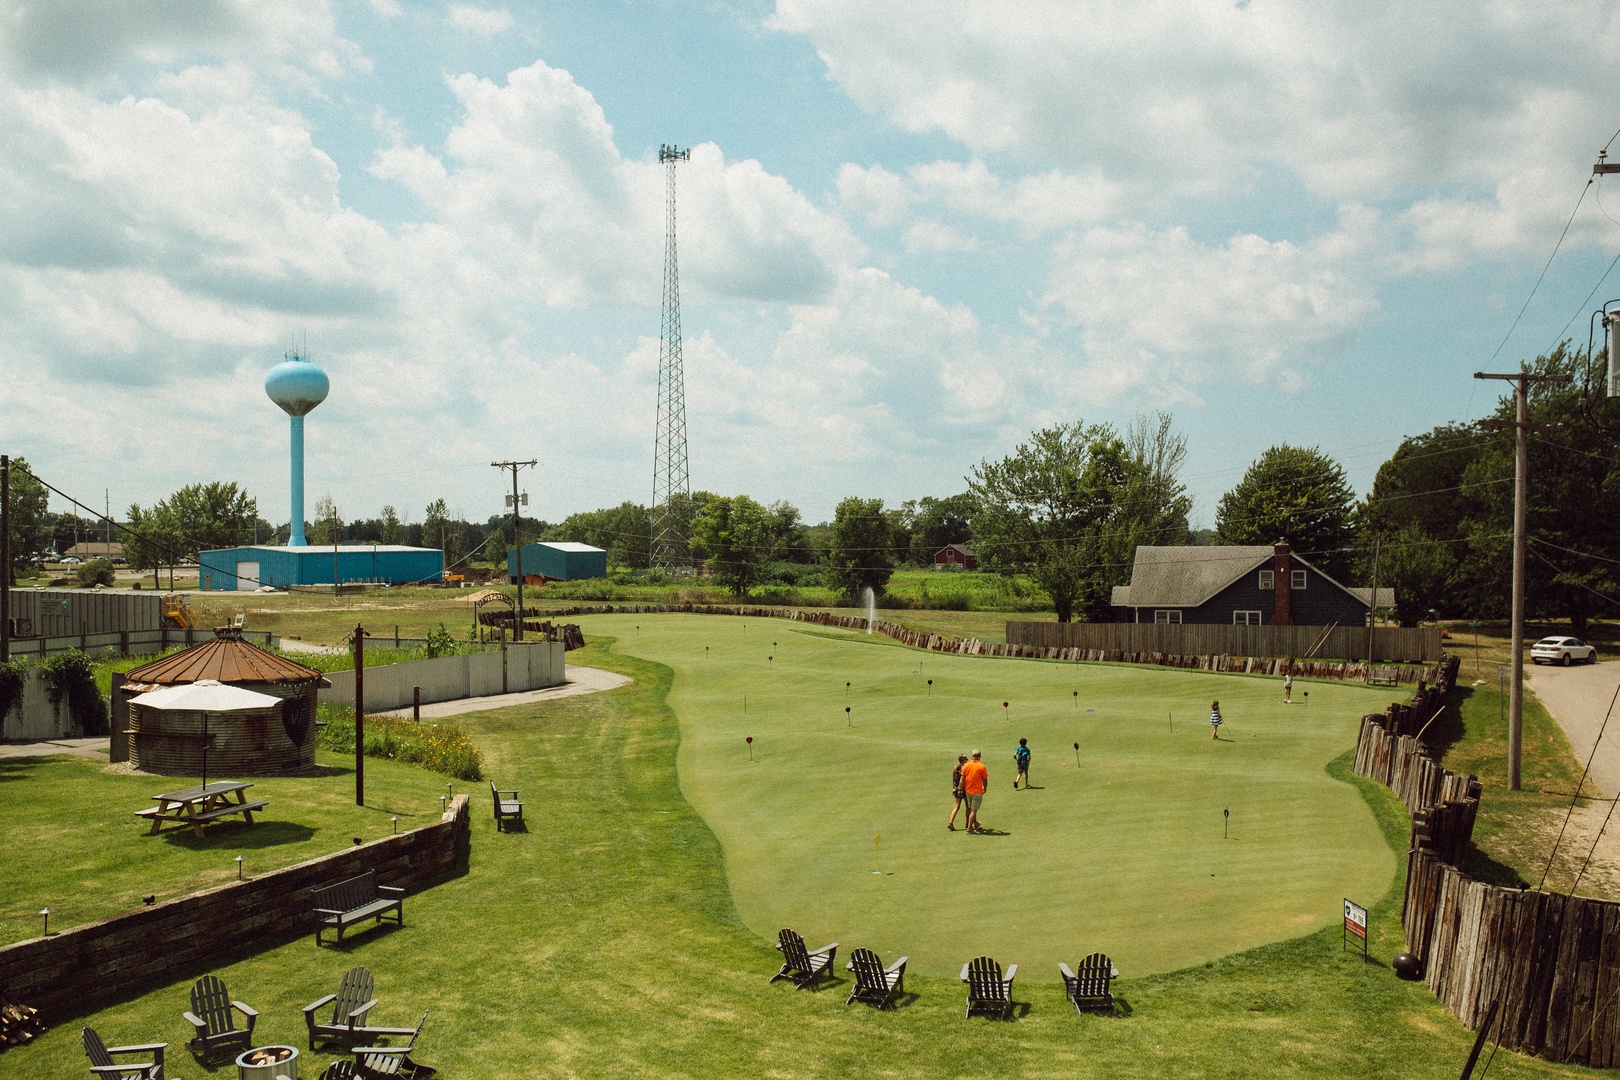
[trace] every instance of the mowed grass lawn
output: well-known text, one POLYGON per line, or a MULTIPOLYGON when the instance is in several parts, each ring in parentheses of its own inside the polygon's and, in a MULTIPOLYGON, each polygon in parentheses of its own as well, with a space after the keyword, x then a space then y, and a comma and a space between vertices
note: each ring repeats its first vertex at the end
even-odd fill
POLYGON ((720 839, 738 914, 765 940, 787 925, 810 938, 911 956, 911 970, 947 977, 981 952, 1020 966, 1020 978, 1056 982, 1058 964, 1101 949, 1132 975, 1173 970, 1338 922, 1346 895, 1366 902, 1386 892, 1396 864, 1362 798, 1324 768, 1354 742, 1361 714, 1382 710, 1392 692, 1333 683, 1299 684, 1294 705, 1283 705, 1280 681, 1123 665, 1087 665, 928 654, 874 636, 772 620, 673 616, 596 616, 582 621, 586 634, 612 634, 622 650, 674 668, 671 702, 681 723, 680 772, 683 792, 720 839), (988 835, 947 831, 951 771, 959 754, 982 748, 992 781, 979 818, 988 835), (1021 736, 1033 747, 1032 789, 1014 791, 1013 752, 1021 736), (1218 696, 1226 719, 1219 742, 1210 736, 1209 705, 1218 696))
MULTIPOLYGON (((497 835, 483 799, 477 800, 469 871, 408 898, 405 928, 357 935, 345 949, 316 949, 308 937, 213 965, 236 996, 261 1010, 261 1039, 303 1046, 300 1006, 333 989, 349 965, 366 964, 377 974, 377 1023, 400 1024, 433 1009, 416 1056, 451 1078, 599 1077, 1263 1077, 1356 1078, 1454 1075, 1472 1039, 1420 985, 1398 982, 1382 962, 1399 949, 1398 890, 1372 900, 1372 964, 1343 949, 1333 927, 1171 973, 1120 981, 1121 1016, 1075 1015, 1055 986, 1020 976, 1014 996, 1027 1006, 1011 1024, 962 1016, 962 990, 956 979, 909 975, 903 1007, 886 1012, 844 1005, 849 978, 814 994, 767 982, 778 956, 736 916, 716 836, 684 799, 676 767, 679 726, 667 703, 673 672, 598 637, 571 661, 623 671, 637 681, 616 691, 464 716, 499 783, 523 789, 530 831, 497 835)), ((169 1041, 169 1076, 235 1076, 229 1063, 202 1070, 183 1051, 190 1030, 179 1017, 198 970, 136 997, 75 1016, 58 1016, 39 1042, 0 1053, 0 1075, 28 1080, 86 1075, 77 1029, 92 1024, 111 1042, 169 1041)), ((1387 790, 1346 777, 1344 755, 1330 767, 1342 783, 1359 791, 1391 851, 1404 851, 1410 822, 1387 790)), ((1493 1063, 1491 1077, 1575 1077, 1587 1073, 1502 1053, 1493 1063)), ((315 1077, 333 1057, 304 1051, 299 1075, 315 1077)), ((29 793, 25 779, 6 788, 7 807, 29 793)), ((1007 888, 991 882, 978 900, 994 904, 1007 888)))
POLYGON ((0 945, 39 935, 42 923, 38 910, 51 907, 54 931, 139 908, 145 895, 166 900, 236 879, 238 855, 251 875, 322 855, 352 844, 353 838, 376 839, 391 832, 397 814, 401 831, 438 819, 446 778, 385 759, 367 762, 369 806, 355 806, 352 761, 320 750, 317 759, 331 771, 324 777, 254 777, 249 799, 269 801, 251 825, 237 817, 208 826, 202 839, 170 826, 156 836, 147 835, 150 824, 133 813, 154 804, 151 796, 197 784, 201 777, 158 777, 108 773, 104 761, 67 757, 0 759, 0 815, 7 840, 0 866, 0 945))

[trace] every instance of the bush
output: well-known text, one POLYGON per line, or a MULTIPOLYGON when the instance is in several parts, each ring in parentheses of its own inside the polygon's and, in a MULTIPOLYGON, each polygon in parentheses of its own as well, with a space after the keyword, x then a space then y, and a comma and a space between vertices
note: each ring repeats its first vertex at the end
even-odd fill
POLYGON ((9 714, 21 704, 28 665, 26 660, 19 658, 0 663, 0 721, 4 720, 9 714))
POLYGON ((116 582, 113 566, 109 561, 97 559, 83 564, 74 570, 74 582, 78 587, 89 588, 99 585, 110 587, 116 582))
MULTIPOLYGON (((426 722, 418 724, 405 718, 368 717, 365 727, 365 755, 407 762, 456 779, 476 781, 483 779, 481 752, 464 731, 450 722, 426 722)), ((356 746, 353 707, 327 703, 318 707, 317 718, 321 724, 320 746, 337 753, 353 753, 356 746)))
POLYGON ((97 687, 95 666, 87 654, 78 650, 70 650, 47 658, 40 664, 52 703, 59 706, 65 696, 70 715, 86 736, 108 734, 108 714, 106 704, 97 687))
POLYGON ((444 624, 442 623, 427 633, 425 645, 427 655, 429 659, 456 653, 456 643, 444 624))

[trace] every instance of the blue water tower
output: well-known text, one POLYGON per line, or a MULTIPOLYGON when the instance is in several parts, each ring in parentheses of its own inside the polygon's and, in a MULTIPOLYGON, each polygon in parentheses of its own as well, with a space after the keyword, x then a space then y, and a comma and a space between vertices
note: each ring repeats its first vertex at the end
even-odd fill
POLYGON ((264 385, 267 396, 290 415, 291 435, 291 490, 290 494, 291 528, 288 546, 307 546, 304 530, 303 467, 303 418, 326 398, 329 390, 329 379, 324 371, 306 358, 294 353, 288 355, 267 374, 264 385))

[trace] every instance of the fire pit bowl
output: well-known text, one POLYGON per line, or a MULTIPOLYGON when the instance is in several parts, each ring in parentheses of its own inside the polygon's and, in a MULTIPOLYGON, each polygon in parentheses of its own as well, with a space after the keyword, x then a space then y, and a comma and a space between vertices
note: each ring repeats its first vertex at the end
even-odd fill
POLYGON ((285 1077, 289 1080, 298 1080, 297 1064, 300 1051, 294 1046, 273 1045, 247 1050, 235 1058, 240 1080, 275 1080, 279 1077, 285 1077))

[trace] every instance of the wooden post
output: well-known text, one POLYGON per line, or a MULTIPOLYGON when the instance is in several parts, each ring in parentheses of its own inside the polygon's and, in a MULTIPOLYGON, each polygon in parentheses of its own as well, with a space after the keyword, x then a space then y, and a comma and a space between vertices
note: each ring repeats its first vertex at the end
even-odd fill
POLYGON ((1379 566, 1381 551, 1381 537, 1375 537, 1375 555, 1371 601, 1368 617, 1367 642, 1367 653, 1368 657, 1366 681, 1370 685, 1373 681, 1374 649, 1374 628, 1377 610, 1379 566))
POLYGON ((355 691, 354 707, 355 711, 355 796, 357 805, 364 806, 364 656, 363 652, 365 632, 362 624, 357 624, 354 631, 355 691))
POLYGON ((413 687, 413 719, 416 723, 420 724, 420 709, 421 703, 420 699, 421 691, 420 685, 413 687))

